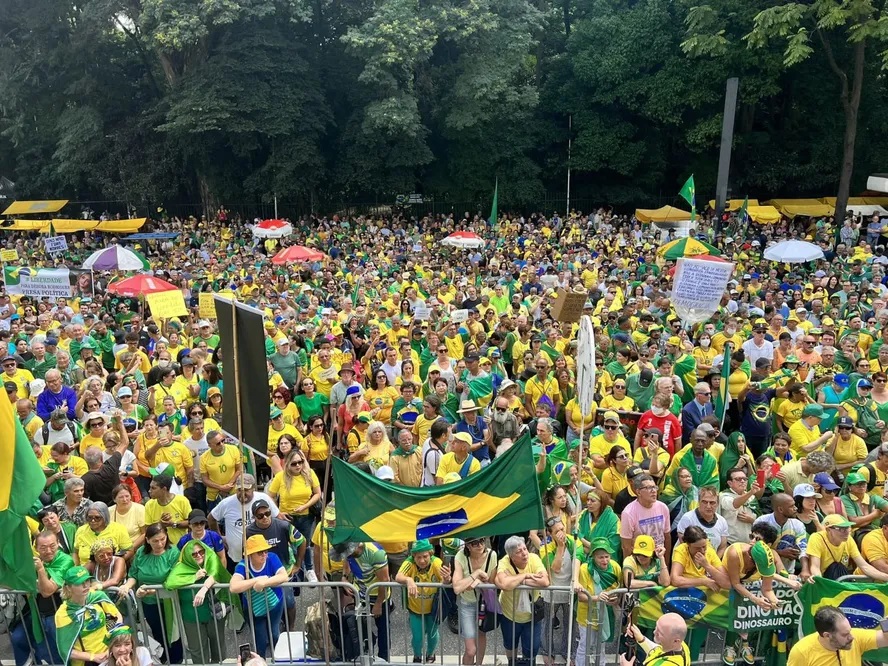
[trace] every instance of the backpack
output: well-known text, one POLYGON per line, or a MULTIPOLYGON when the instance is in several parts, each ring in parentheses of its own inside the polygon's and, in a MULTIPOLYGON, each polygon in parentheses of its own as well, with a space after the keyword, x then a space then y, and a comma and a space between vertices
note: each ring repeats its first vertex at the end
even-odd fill
MULTIPOLYGON (((47 420, 43 425, 41 430, 43 445, 48 447, 49 443, 49 434, 50 424, 47 420)), ((78 444, 79 439, 76 427, 74 423, 69 420, 66 424, 72 436, 74 444, 78 444)))
POLYGON ((877 482, 877 478, 876 471, 873 465, 868 462, 862 464, 853 466, 851 469, 851 473, 859 472, 860 469, 864 468, 868 471, 867 492, 872 491, 877 482))

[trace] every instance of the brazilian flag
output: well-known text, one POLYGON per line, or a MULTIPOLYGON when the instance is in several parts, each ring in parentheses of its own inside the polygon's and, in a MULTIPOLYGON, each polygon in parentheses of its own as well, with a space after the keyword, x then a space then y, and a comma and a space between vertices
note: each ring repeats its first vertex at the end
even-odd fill
POLYGON ((473 400, 477 406, 483 409, 489 405, 493 397, 494 391, 494 375, 490 374, 480 377, 469 377, 467 372, 463 374, 462 381, 467 384, 469 399, 473 400))
POLYGON ((721 426, 723 426, 728 404, 730 400, 729 387, 729 380, 731 372, 730 361, 733 344, 729 342, 725 344, 723 352, 723 359, 721 369, 721 375, 719 391, 714 400, 714 415, 718 419, 721 426))
MULTIPOLYGON (((798 595, 803 611, 799 628, 800 636, 815 633, 814 616, 819 608, 823 606, 837 607, 849 621, 852 628, 878 629, 881 619, 888 615, 888 584, 863 582, 839 582, 816 576, 811 583, 804 585, 798 595)), ((872 662, 888 662, 888 648, 864 653, 864 660, 872 662)))
POLYGON ((338 459, 333 458, 333 470, 337 499, 336 525, 332 535, 332 543, 352 541, 411 541, 430 538, 456 536, 466 538, 525 532, 534 529, 542 529, 544 522, 538 485, 526 482, 536 475, 530 446, 515 444, 486 468, 457 482, 434 487, 414 488, 388 484, 338 459))

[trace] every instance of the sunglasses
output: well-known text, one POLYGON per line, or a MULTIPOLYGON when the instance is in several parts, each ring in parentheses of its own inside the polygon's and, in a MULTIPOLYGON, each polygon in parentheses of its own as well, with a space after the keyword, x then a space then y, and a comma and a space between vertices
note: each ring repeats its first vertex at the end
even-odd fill
POLYGON ((258 519, 263 519, 268 518, 272 515, 270 511, 265 511, 267 512, 263 512, 255 514, 255 518, 258 519))
POLYGON ((290 467, 295 467, 302 466, 304 462, 303 460, 295 460, 290 463, 290 467))
POLYGON ((609 425, 604 426, 605 431, 606 430, 618 430, 619 428, 619 426, 609 425))
POLYGON ((316 423, 312 425, 312 428, 323 428, 325 424, 321 423, 316 423))

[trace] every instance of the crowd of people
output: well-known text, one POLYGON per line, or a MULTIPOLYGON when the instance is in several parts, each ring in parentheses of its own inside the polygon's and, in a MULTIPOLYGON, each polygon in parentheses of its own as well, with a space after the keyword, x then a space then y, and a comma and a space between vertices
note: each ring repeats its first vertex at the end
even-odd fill
MULTIPOLYGON (((95 272, 91 294, 58 299, 0 292, 0 362, 4 389, 45 471, 46 485, 31 519, 44 641, 22 620, 11 631, 17 666, 28 660, 98 664, 220 662, 227 603, 246 614, 257 655, 265 656, 296 619, 293 581, 351 580, 371 609, 379 658, 389 659, 389 617, 397 605, 382 582, 405 585, 414 664, 435 662, 440 614, 461 634, 464 664, 482 664, 490 631, 498 631, 510 660, 585 663, 592 635, 608 641, 620 628, 619 589, 670 585, 736 592, 766 610, 777 608, 769 581, 796 588, 816 578, 858 574, 888 582, 888 282, 885 250, 852 223, 837 230, 832 220, 798 219, 762 227, 728 218, 701 220, 693 231, 737 265, 716 313, 700 326, 685 326, 669 303, 673 265, 656 251, 672 234, 602 210, 586 215, 410 218, 403 216, 309 218, 295 223, 292 238, 262 240, 222 209, 213 219, 157 219, 154 230, 179 236, 134 244, 158 275, 180 288, 191 313, 186 317, 158 320, 140 302, 107 291, 123 272, 95 272), (421 488, 450 483, 477 473, 514 445, 532 448, 545 525, 519 534, 400 543, 330 543, 337 507, 329 460, 335 455, 388 483, 421 488), (225 292, 264 311, 268 394, 245 397, 269 403, 268 441, 257 447, 267 455, 246 455, 221 429, 226 372, 216 321, 199 316, 200 293, 225 292), (596 400, 585 414, 577 398, 577 325, 551 316, 558 291, 583 291, 595 334, 596 400), (805 237, 824 248, 825 260, 778 266, 761 257, 771 241, 805 237), (122 662, 114 646, 133 643, 121 599, 135 598, 163 654, 130 651, 122 662), (322 250, 324 259, 283 266, 270 261, 278 250, 295 242, 322 250), (440 240, 457 229, 476 232, 486 244, 475 251, 443 247, 440 240), (184 634, 170 639, 172 606, 156 599, 157 585, 177 592, 184 634), (80 621, 74 642, 66 642, 61 628, 80 621), (452 592, 437 592, 421 583, 444 583, 452 592), (746 585, 767 578, 759 593, 746 585)), ((31 266, 58 265, 35 239, 7 232, 2 244, 31 266)), ((64 261, 76 268, 90 251, 121 240, 86 232, 71 237, 64 261)), ((729 636, 722 659, 729 665, 757 658, 747 636, 729 636)), ((702 647, 690 632, 690 654, 702 647)))

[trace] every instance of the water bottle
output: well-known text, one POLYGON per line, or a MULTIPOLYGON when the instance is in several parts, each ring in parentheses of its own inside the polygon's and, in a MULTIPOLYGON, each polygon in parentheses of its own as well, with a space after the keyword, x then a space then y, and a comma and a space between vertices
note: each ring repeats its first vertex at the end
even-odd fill
MULTIPOLYGON (((486 605, 482 595, 479 600, 478 609, 478 626, 482 628, 486 615, 486 605)), ((480 592, 477 593, 480 595, 480 592)))

